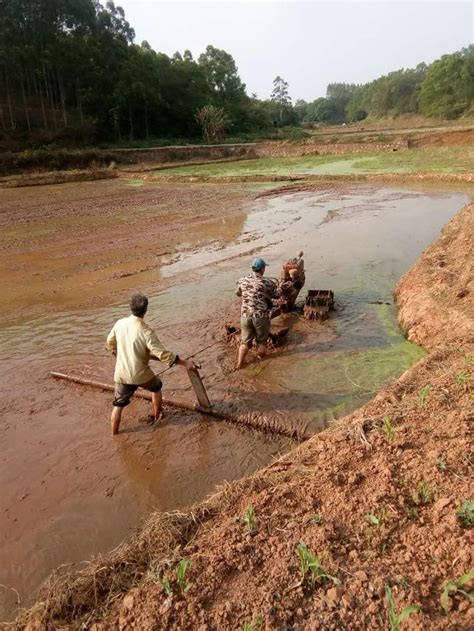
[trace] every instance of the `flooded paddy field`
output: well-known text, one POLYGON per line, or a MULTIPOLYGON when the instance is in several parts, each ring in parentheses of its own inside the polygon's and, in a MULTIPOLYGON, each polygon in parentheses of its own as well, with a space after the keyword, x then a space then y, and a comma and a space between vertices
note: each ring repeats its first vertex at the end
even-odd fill
MULTIPOLYGON (((42 579, 57 565, 79 562, 120 542, 151 511, 185 507, 207 495, 215 485, 250 473, 293 446, 294 441, 169 408, 164 424, 152 429, 136 422, 148 412, 146 402, 135 400, 124 414, 124 432, 114 441, 109 435, 110 394, 54 382, 47 377, 50 370, 60 370, 111 382, 114 361, 104 351, 104 339, 115 320, 127 313, 126 296, 133 288, 148 292, 151 298, 148 319, 167 346, 184 356, 197 352, 211 400, 231 414, 277 415, 279 423, 313 433, 370 398, 384 381, 399 374, 424 353, 405 340, 398 329, 392 295, 393 286, 445 224, 468 200, 468 195, 439 190, 352 186, 297 188, 279 194, 264 187, 193 185, 187 187, 118 181, 7 191, 1 202, 3 227, 0 277, 4 299, 0 316, 0 371, 4 386, 2 393, 1 528, 0 583, 17 589, 24 606, 42 579), (238 300, 234 295, 235 280, 247 273, 251 259, 258 253, 271 263, 267 274, 277 276, 282 262, 304 249, 308 288, 333 288, 338 307, 327 324, 311 323, 286 315, 291 327, 288 343, 259 364, 252 360, 240 373, 233 372, 234 352, 220 340, 224 323, 238 319, 238 300)), ((165 395, 192 402, 190 388, 178 368, 164 375, 165 395)), ((3 588, 0 597, 3 619, 15 608, 16 593, 3 588)))

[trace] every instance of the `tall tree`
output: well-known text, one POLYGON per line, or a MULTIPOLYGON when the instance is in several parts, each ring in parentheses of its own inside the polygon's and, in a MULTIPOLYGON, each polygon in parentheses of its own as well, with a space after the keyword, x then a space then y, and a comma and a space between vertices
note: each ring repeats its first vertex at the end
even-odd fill
POLYGON ((272 101, 278 104, 279 110, 279 121, 280 125, 283 124, 283 119, 285 111, 288 110, 291 105, 291 98, 288 91, 289 85, 282 77, 278 76, 273 80, 273 89, 270 97, 272 101))

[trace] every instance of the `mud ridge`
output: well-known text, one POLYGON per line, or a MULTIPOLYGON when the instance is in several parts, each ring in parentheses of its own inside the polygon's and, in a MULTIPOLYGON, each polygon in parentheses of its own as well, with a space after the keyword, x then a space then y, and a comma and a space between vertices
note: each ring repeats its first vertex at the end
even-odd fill
POLYGON ((80 571, 66 576, 56 573, 43 588, 36 606, 20 615, 12 628, 92 628, 96 631, 110 629, 235 629, 262 615, 266 629, 379 629, 388 627, 385 588, 390 585, 398 611, 406 605, 418 604, 422 611, 410 618, 410 629, 467 629, 473 626, 473 612, 463 595, 451 592, 444 612, 439 600, 448 581, 455 581, 472 569, 472 528, 459 517, 461 504, 469 497, 473 462, 469 425, 472 413, 474 283, 472 269, 474 204, 467 205, 445 228, 441 236, 402 279, 395 290, 400 320, 408 335, 432 352, 381 391, 370 403, 339 422, 335 428, 320 433, 273 464, 247 478, 224 486, 203 502, 186 511, 153 514, 135 537, 109 554, 97 558, 80 571), (296 548, 301 539, 314 551, 326 573, 338 579, 336 586, 331 580, 301 581, 296 548), (182 595, 176 586, 174 568, 181 558, 190 558, 189 580, 194 586, 182 595), (242 516, 250 505, 254 511, 254 527, 246 527, 242 516), (160 579, 168 579, 172 594, 166 594, 160 579))
POLYGON ((148 181, 153 181, 183 183, 224 183, 257 182, 261 183, 270 182, 385 182, 401 182, 405 183, 416 182, 453 183, 474 183, 474 175, 467 173, 380 173, 367 174, 361 173, 359 174, 333 175, 315 175, 307 174, 285 175, 257 175, 213 176, 187 175, 165 175, 147 176, 148 181))

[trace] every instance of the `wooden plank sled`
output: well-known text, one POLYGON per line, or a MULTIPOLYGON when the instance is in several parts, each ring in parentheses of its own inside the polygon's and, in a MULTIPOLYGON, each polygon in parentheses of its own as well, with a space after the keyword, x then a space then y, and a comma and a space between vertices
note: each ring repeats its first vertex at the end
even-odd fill
POLYGON ((200 409, 209 409, 212 407, 200 375, 197 369, 195 370, 187 370, 187 373, 196 396, 200 409))
MULTIPOLYGON (((163 403, 168 406, 198 412, 209 415, 222 420, 227 420, 228 417, 211 409, 210 403, 199 375, 198 378, 204 391, 207 403, 206 407, 201 407, 201 405, 194 405, 171 399, 163 399, 163 403)), ((67 381, 107 391, 114 392, 114 386, 109 384, 81 377, 53 371, 49 375, 55 379, 67 381)), ((151 395, 147 392, 143 392, 139 390, 133 396, 151 401, 151 395)))
MULTIPOLYGON (((310 436, 305 434, 299 435, 292 431, 282 427, 273 427, 271 428, 263 427, 253 421, 249 415, 245 415, 241 418, 221 413, 209 407, 204 408, 199 405, 195 405, 171 399, 163 399, 164 405, 181 409, 197 412, 225 422, 247 427, 261 432, 286 436, 301 441, 306 440, 310 436)), ((53 378, 91 387, 100 390, 114 392, 114 385, 68 374, 53 371, 49 373, 53 378)), ((137 390, 133 396, 151 401, 151 394, 145 391, 137 390)))

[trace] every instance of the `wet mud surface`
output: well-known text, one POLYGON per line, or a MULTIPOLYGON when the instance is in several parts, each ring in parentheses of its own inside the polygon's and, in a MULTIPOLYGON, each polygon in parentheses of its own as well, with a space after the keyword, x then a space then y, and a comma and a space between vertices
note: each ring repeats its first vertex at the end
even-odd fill
MULTIPOLYGON (((3 445, 0 475, 2 485, 0 583, 17 588, 24 606, 42 579, 57 565, 82 561, 119 543, 150 511, 184 507, 202 498, 219 483, 249 474, 295 444, 290 439, 248 430, 170 408, 162 426, 151 428, 136 422, 148 413, 148 403, 135 400, 125 413, 124 432, 115 442, 109 436, 110 395, 78 386, 56 383, 48 378, 48 370, 59 370, 110 382, 114 363, 104 350, 104 338, 116 319, 127 313, 124 298, 133 287, 147 291, 151 297, 148 321, 158 330, 164 343, 184 356, 206 348, 197 354, 211 401, 234 416, 267 417, 300 431, 313 432, 366 401, 388 379, 399 374, 424 352, 404 340, 398 329, 392 295, 394 284, 468 198, 464 195, 437 191, 412 191, 356 186, 288 192, 281 197, 255 188, 159 185, 112 181, 8 192, 9 199, 2 198, 2 269, 0 278, 5 298, 0 315, 0 375, 3 380, 1 437, 3 445), (288 344, 258 364, 251 355, 247 368, 234 373, 234 351, 221 342, 224 322, 238 320, 238 301, 233 294, 236 279, 246 273, 250 259, 260 252, 270 262, 269 275, 278 275, 280 263, 304 248, 308 288, 331 288, 336 292, 337 310, 327 324, 311 323, 286 315, 291 328, 288 344)), ((184 374, 175 369, 163 375, 167 396, 191 402, 192 394, 184 374)), ((12 591, 1 590, 0 608, 3 619, 12 613, 16 597, 12 591)))

